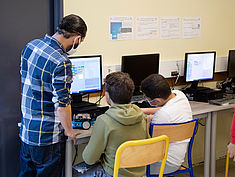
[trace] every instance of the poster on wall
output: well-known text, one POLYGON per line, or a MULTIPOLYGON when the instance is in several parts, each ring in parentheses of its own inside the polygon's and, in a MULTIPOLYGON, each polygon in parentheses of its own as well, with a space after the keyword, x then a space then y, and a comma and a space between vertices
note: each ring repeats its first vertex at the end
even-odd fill
POLYGON ((184 17, 183 19, 182 17, 182 22, 183 34, 183 38, 197 38, 201 37, 201 18, 199 17, 184 17))
POLYGON ((181 18, 179 17, 161 17, 160 20, 160 38, 163 39, 171 39, 180 38, 181 36, 181 18))
POLYGON ((153 39, 157 39, 158 37, 158 17, 156 16, 137 16, 136 19, 136 39, 139 40, 153 39))
POLYGON ((131 16, 110 16, 109 19, 109 26, 110 24, 109 31, 109 39, 112 40, 133 40, 133 17, 131 16))

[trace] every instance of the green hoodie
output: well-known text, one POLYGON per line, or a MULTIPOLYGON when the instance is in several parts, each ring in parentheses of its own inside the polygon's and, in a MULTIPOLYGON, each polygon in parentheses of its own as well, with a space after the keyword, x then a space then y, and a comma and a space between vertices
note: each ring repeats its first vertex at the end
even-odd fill
MULTIPOLYGON (((149 138, 146 116, 138 106, 131 104, 118 104, 110 107, 104 114, 99 116, 96 121, 94 126, 90 140, 88 144, 83 152, 83 158, 86 163, 90 165, 94 164, 100 160, 102 165, 104 169, 108 174, 113 175, 115 155, 117 149, 123 142, 131 140, 144 139, 149 138)), ((145 175, 145 167, 138 167, 134 168, 119 169, 119 177, 139 177, 145 175)))

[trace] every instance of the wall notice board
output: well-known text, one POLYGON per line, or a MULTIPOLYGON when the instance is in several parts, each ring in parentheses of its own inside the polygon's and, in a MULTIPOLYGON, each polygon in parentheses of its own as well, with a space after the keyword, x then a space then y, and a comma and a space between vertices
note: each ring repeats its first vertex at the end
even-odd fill
POLYGON ((141 0, 98 0, 64 0, 64 16, 73 13, 79 15, 86 21, 88 28, 87 36, 86 38, 75 55, 86 55, 101 54, 103 57, 103 62, 105 65, 121 63, 121 56, 126 55, 149 53, 160 53, 160 61, 175 60, 183 60, 185 52, 202 51, 208 51, 212 50, 217 52, 217 57, 224 57, 228 55, 228 50, 235 49, 235 13, 234 9, 235 5, 235 0, 228 0, 224 1, 218 0, 148 0, 145 1, 141 0), (171 39, 160 39, 160 36, 156 39, 138 40, 135 37, 131 40, 109 40, 109 20, 110 16, 132 16, 134 20, 133 29, 134 36, 136 35, 135 22, 135 18, 139 16, 156 16, 160 19, 162 17, 178 17, 182 18, 189 17, 201 17, 201 36, 197 38, 191 38, 187 39, 183 38, 171 39))

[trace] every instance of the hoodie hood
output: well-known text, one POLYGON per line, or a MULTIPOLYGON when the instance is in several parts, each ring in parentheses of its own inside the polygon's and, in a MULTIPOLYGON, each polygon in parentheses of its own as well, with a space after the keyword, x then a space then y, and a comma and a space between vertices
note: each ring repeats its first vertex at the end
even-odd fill
POLYGON ((127 125, 125 126, 137 124, 141 122, 145 116, 142 110, 137 106, 133 104, 120 104, 112 106, 106 111, 105 115, 106 114, 111 118, 123 125, 127 125))

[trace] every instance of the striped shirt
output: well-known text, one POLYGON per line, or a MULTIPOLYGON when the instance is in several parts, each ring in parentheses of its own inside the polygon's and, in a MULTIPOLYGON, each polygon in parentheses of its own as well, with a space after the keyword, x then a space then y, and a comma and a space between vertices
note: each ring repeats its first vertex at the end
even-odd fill
POLYGON ((52 37, 47 35, 43 38, 34 40, 28 43, 23 50, 21 56, 21 107, 22 117, 20 133, 20 137, 23 142, 30 145, 41 146, 49 145, 63 141, 65 141, 64 130, 58 117, 55 111, 57 107, 65 107, 70 104, 70 90, 72 79, 72 71, 71 63, 62 44, 52 37))

